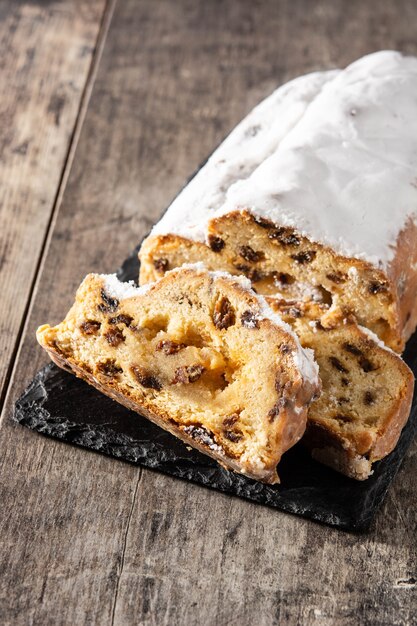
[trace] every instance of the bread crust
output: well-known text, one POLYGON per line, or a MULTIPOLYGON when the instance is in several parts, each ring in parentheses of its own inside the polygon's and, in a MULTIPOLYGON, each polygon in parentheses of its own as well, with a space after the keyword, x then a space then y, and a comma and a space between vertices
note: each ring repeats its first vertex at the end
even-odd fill
POLYGON ((410 370, 408 373, 408 381, 403 392, 397 397, 397 405, 387 417, 383 426, 379 432, 376 440, 369 453, 370 462, 373 462, 381 459, 388 455, 396 446, 402 430, 409 417, 411 408, 414 386, 414 378, 410 370))
POLYGON ((397 323, 398 331, 402 336, 402 347, 414 332, 417 326, 417 225, 409 218, 404 229, 400 232, 397 242, 395 256, 388 269, 388 276, 390 280, 390 284, 395 294, 395 305, 397 313, 397 323))

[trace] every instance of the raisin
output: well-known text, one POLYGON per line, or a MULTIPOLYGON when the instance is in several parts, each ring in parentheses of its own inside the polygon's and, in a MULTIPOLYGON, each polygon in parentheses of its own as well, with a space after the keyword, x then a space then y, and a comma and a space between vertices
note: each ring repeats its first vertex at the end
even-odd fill
POLYGON ((239 420, 239 414, 237 413, 235 413, 231 415, 225 417, 223 421, 223 425, 230 428, 232 426, 239 420))
POLYGON ((87 320, 80 325, 80 328, 83 333, 87 335, 96 335, 99 330, 101 326, 101 323, 97 321, 91 320, 87 320))
POLYGON ((248 128, 245 132, 245 136, 248 137, 255 137, 259 132, 262 128, 262 126, 258 124, 257 124, 248 128))
POLYGON ((301 241, 298 236, 293 233, 288 234, 284 237, 283 242, 285 245, 298 246, 300 245, 301 241))
POLYGON ((234 267, 239 271, 246 275, 250 272, 251 268, 248 265, 239 263, 234 263, 234 267))
POLYGON ((235 324, 236 319, 235 312, 230 302, 226 297, 222 297, 216 304, 214 310, 213 318, 213 322, 216 328, 220 329, 226 329, 235 324))
POLYGON ((281 408, 277 402, 268 413, 268 417, 270 422, 273 422, 276 417, 278 416, 281 409, 281 408))
POLYGON ((238 250, 238 254, 244 258, 247 262, 255 263, 260 261, 266 257, 263 252, 253 250, 252 246, 246 245, 241 245, 238 250))
POLYGON ((378 369, 371 362, 368 358, 364 356, 363 351, 353 344, 347 342, 343 344, 343 348, 352 354, 358 357, 358 361, 360 366, 365 372, 369 372, 378 369))
POLYGON ((162 351, 164 354, 169 355, 176 354, 181 350, 187 347, 187 345, 183 343, 177 343, 173 341, 167 340, 160 340, 156 346, 156 351, 162 351))
POLYGON ((167 258, 156 258, 158 259, 154 259, 153 264, 155 268, 159 273, 163 273, 167 271, 169 266, 169 262, 167 258))
POLYGON ((369 390, 367 390, 364 394, 364 404, 366 405, 370 405, 374 404, 376 399, 375 394, 375 393, 369 390))
POLYGON ((104 290, 105 289, 101 289, 101 297, 104 303, 105 304, 99 304, 98 307, 99 310, 104 313, 115 312, 119 305, 119 301, 115 298, 110 297, 104 290))
POLYGON ((130 368, 130 369, 136 380, 144 387, 153 389, 159 391, 162 389, 162 384, 160 380, 154 375, 145 369, 139 366, 133 365, 130 368))
POLYGON ((277 281, 283 285, 291 284, 294 283, 294 279, 291 275, 283 273, 274 273, 274 281, 277 282, 277 281))
POLYGON ((347 275, 340 272, 331 272, 333 273, 328 273, 326 276, 328 280, 337 284, 345 283, 347 279, 347 275))
POLYGON ((338 403, 339 405, 342 404, 349 403, 349 399, 345 397, 339 397, 338 399, 338 403))
POLYGON ((346 386, 350 386, 350 382, 348 378, 344 377, 342 377, 341 380, 342 385, 346 387, 346 386))
POLYGON ((280 348, 279 348, 281 353, 283 354, 287 354, 291 352, 291 347, 287 344, 281 344, 280 348))
POLYGON ((216 252, 220 252, 225 246, 225 241, 221 238, 217 236, 212 235, 208 235, 208 244, 212 251, 216 252))
POLYGON ((269 228, 273 227, 273 223, 270 221, 261 217, 257 216, 253 216, 253 219, 256 224, 262 228, 267 229, 271 229, 269 228))
POLYGON ((342 346, 344 350, 345 350, 356 356, 362 356, 363 354, 361 350, 356 346, 350 343, 346 342, 342 346))
POLYGON ((348 371, 340 361, 337 357, 332 356, 328 358, 330 359, 329 360, 335 369, 336 369, 340 372, 344 373, 348 373, 348 371))
POLYGON ((293 231, 289 229, 281 227, 274 230, 267 235, 272 240, 278 241, 280 243, 285 246, 299 246, 301 242, 299 236, 295 235, 293 231))
POLYGON ((371 362, 367 357, 361 356, 359 359, 359 364, 363 371, 367 373, 375 370, 377 367, 373 364, 371 362))
POLYGON ((244 327, 253 329, 258 328, 259 328, 259 321, 254 313, 248 310, 242 313, 241 318, 241 323, 244 327))
POLYGON ((254 268, 250 270, 248 274, 248 278, 253 282, 259 282, 265 278, 265 273, 262 272, 254 268))
POLYGON ((224 436, 230 441, 234 443, 238 442, 242 439, 243 435, 240 431, 227 430, 225 431, 224 432, 224 436))
POLYGON ((280 374, 277 374, 274 385, 277 392, 286 397, 280 399, 283 407, 286 402, 285 398, 291 395, 292 387, 293 385, 291 381, 287 380, 283 381, 280 374))
POLYGON ((335 417, 338 420, 343 422, 348 423, 353 421, 351 416, 343 414, 336 414, 335 417))
POLYGON ((184 384, 193 383, 200 379, 206 368, 204 366, 197 364, 193 365, 179 367, 175 370, 175 374, 171 384, 184 384))
POLYGON ((239 271, 244 274, 253 282, 258 282, 265 278, 265 274, 257 269, 252 268, 245 264, 234 263, 234 267, 239 271))
POLYGON ((104 335, 106 339, 110 346, 115 347, 116 347, 122 343, 125 339, 123 332, 118 328, 114 328, 116 329, 111 329, 107 331, 104 335))
POLYGON ((388 287, 387 283, 385 283, 377 281, 373 281, 368 285, 368 290, 370 294, 376 294, 386 292, 388 291, 388 287))
POLYGON ((96 368, 98 372, 105 375, 109 377, 113 377, 123 372, 122 368, 116 365, 115 359, 110 359, 103 362, 97 364, 96 368))
POLYGON ((183 431, 190 436, 196 441, 201 444, 208 446, 210 448, 214 449, 218 447, 215 441, 214 436, 209 430, 204 427, 200 425, 190 425, 183 428, 183 431))
POLYGON ((109 319, 109 324, 115 325, 116 324, 123 324, 128 327, 130 327, 131 323, 132 323, 133 319, 130 315, 121 314, 119 316, 113 317, 109 319))
POLYGON ((268 417, 270 422, 273 422, 275 418, 279 415, 280 411, 288 405, 288 401, 285 397, 281 397, 274 405, 270 410, 268 413, 268 417))
POLYGON ((316 255, 316 252, 312 250, 308 250, 310 251, 304 251, 297 254, 295 254, 291 255, 291 258, 301 265, 307 264, 312 262, 316 255))

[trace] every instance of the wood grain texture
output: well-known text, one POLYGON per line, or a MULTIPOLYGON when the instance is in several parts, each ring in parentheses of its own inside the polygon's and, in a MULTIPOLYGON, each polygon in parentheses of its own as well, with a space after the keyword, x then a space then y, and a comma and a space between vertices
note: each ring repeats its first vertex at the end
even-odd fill
POLYGON ((23 343, 0 431, 0 463, 1 497, 6 505, 0 513, 1 548, 0 619, 1 624, 140 624, 195 625, 345 624, 394 625, 413 624, 417 609, 416 489, 417 444, 410 451, 369 536, 355 536, 140 469, 40 437, 13 424, 9 418, 14 398, 45 359, 35 344, 34 332, 38 323, 59 321, 69 307, 76 287, 87 271, 112 271, 149 228, 193 169, 257 101, 281 82, 309 70, 343 65, 367 52, 382 48, 398 48, 417 54, 415 35, 417 4, 409 0, 372 2, 333 0, 312 3, 306 0, 261 1, 127 0, 117 4, 63 201, 60 207, 23 343))
POLYGON ((21 322, 29 296, 68 151, 99 30, 105 0, 82 1, 18 2, 6 0, 0 4, 0 82, 2 86, 0 108, 0 276, 2 291, 0 302, 0 399, 14 349, 21 322))

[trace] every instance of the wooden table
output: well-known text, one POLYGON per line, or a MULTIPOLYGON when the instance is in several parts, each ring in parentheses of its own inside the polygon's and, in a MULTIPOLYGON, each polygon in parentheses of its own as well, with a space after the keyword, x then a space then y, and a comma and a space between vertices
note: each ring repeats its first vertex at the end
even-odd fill
POLYGON ((413 0, 275 0, 70 0, 30 1, 2 0, 0 7, 1 94, 0 109, 0 357, 1 425, 0 546, 0 621, 1 625, 158 624, 175 625, 368 624, 373 626, 417 623, 416 485, 417 442, 412 446, 369 535, 355 536, 53 441, 15 425, 11 420, 13 402, 46 358, 34 341, 34 332, 39 323, 61 321, 81 280, 88 271, 112 272, 145 234, 192 171, 253 105, 284 81, 311 70, 343 66, 367 52, 390 47, 417 54, 417 3, 413 0))

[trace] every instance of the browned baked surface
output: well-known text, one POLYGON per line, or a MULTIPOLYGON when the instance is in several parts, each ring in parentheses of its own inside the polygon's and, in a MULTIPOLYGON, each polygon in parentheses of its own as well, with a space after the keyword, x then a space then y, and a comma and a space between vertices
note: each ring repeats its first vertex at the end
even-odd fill
POLYGON ((414 381, 413 374, 399 356, 381 346, 351 319, 343 320, 324 306, 313 302, 296 303, 268 298, 270 305, 295 329, 303 346, 313 348, 319 368, 322 385, 322 395, 309 407, 308 424, 303 440, 311 450, 314 458, 356 479, 366 479, 371 472, 372 463, 382 458, 394 449, 410 411, 414 381))
POLYGON ((195 447, 216 459, 225 466, 262 481, 271 483, 278 482, 276 467, 283 453, 301 438, 305 428, 308 405, 318 390, 318 383, 303 376, 299 367, 300 347, 294 335, 264 315, 261 303, 255 293, 235 280, 191 269, 185 269, 169 274, 149 289, 131 297, 122 298, 109 291, 105 276, 89 275, 78 289, 75 303, 62 323, 55 327, 41 326, 37 333, 38 340, 58 365, 70 370, 114 399, 139 412, 195 447))
POLYGON ((329 248, 310 241, 293 230, 253 216, 247 211, 236 211, 209 221, 208 230, 208 245, 191 241, 175 235, 151 236, 144 242, 140 252, 141 267, 140 280, 141 284, 154 280, 168 270, 189 262, 203 261, 209 269, 220 269, 235 274, 243 274, 249 277, 258 292, 267 295, 277 295, 291 299, 300 299, 313 296, 342 310, 345 315, 354 314, 359 323, 369 328, 394 350, 402 351, 405 341, 414 330, 417 320, 417 229, 411 222, 399 238, 397 254, 388 274, 364 261, 338 256, 329 248))

